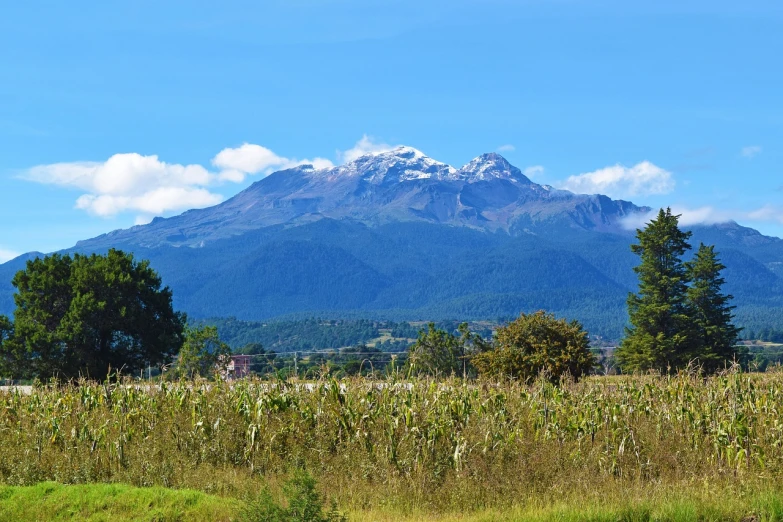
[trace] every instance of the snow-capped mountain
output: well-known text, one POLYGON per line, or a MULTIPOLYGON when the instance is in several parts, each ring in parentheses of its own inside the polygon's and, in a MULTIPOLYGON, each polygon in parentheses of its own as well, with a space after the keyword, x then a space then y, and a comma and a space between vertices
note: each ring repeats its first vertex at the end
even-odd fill
POLYGON ((80 247, 93 247, 121 242, 145 246, 174 245, 201 246, 206 243, 268 226, 311 222, 321 218, 350 219, 374 226, 386 223, 418 221, 462 226, 491 231, 503 230, 512 234, 533 233, 539 225, 591 229, 624 233, 619 221, 631 214, 645 210, 630 203, 596 195, 579 195, 534 183, 498 153, 482 154, 459 169, 433 159, 410 147, 400 147, 390 151, 368 154, 344 165, 320 170, 307 165, 273 173, 222 204, 207 209, 193 210, 172 218, 155 220, 150 224, 108 234, 79 244, 80 247))

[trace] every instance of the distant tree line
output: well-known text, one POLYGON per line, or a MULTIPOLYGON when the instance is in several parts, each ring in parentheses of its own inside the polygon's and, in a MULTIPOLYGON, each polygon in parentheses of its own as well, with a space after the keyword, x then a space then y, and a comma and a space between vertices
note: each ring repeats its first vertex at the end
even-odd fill
POLYGON ((237 351, 248 344, 259 343, 269 349, 278 352, 286 352, 335 349, 367 343, 382 336, 382 331, 388 331, 391 337, 397 339, 415 339, 419 330, 406 322, 381 321, 365 319, 346 319, 342 320, 314 318, 300 320, 266 321, 245 321, 234 318, 210 318, 198 323, 215 326, 219 329, 221 339, 237 351))
POLYGON ((779 344, 783 344, 783 329, 779 329, 767 327, 757 330, 747 330, 742 337, 749 340, 756 340, 779 344))

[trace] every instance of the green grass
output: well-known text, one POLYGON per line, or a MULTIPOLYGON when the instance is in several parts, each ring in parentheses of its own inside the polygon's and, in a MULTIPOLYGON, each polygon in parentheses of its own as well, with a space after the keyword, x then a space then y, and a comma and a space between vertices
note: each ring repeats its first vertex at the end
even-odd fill
MULTIPOLYGON (((356 511, 349 514, 349 520, 359 522, 518 522, 774 522, 783 521, 783 492, 758 492, 744 494, 729 490, 701 490, 697 488, 692 491, 665 494, 653 492, 646 498, 571 500, 548 505, 531 501, 528 506, 480 511, 468 514, 422 512, 405 514, 383 509, 356 511)), ((33 486, 15 487, 0 487, 0 520, 29 521, 157 521, 219 521, 240 520, 244 504, 238 500, 210 495, 190 490, 178 490, 162 488, 141 488, 115 484, 65 485, 47 482, 33 486)))
POLYGON ((20 487, 0 486, 0 521, 69 521, 73 520, 94 522, 157 521, 225 521, 234 520, 241 505, 238 500, 221 498, 190 490, 175 490, 158 487, 142 488, 114 484, 62 485, 50 482, 46 482, 34 486, 20 487))
POLYGON ((717 489, 694 484, 686 490, 654 489, 646 494, 637 491, 625 496, 619 491, 606 498, 598 493, 587 498, 572 497, 554 502, 531 500, 525 506, 517 505, 502 509, 489 509, 466 514, 435 514, 426 512, 403 515, 388 511, 378 510, 353 513, 349 520, 360 522, 389 522, 393 521, 416 522, 653 522, 783 522, 783 491, 763 490, 744 492, 731 488, 717 489))

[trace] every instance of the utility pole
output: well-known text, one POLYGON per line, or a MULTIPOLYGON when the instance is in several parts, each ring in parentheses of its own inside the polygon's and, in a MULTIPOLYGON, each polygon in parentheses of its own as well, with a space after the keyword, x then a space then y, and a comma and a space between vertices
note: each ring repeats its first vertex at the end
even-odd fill
POLYGON ((295 350, 294 355, 294 364, 295 374, 297 377, 298 379, 298 366, 297 353, 295 350))

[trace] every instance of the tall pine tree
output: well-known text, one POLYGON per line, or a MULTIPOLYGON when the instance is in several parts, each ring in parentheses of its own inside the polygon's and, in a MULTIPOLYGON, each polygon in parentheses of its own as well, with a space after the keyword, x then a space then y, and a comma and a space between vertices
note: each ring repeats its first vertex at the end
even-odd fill
POLYGON ((637 230, 638 244, 631 245, 632 251, 641 257, 641 263, 634 269, 639 278, 639 294, 629 294, 628 307, 631 326, 626 329, 626 335, 615 355, 625 371, 645 371, 651 369, 666 371, 687 365, 691 356, 692 328, 687 297, 688 287, 688 269, 681 257, 691 248, 688 242, 691 233, 681 231, 678 226, 680 216, 674 215, 669 208, 663 210, 642 230, 637 230))
POLYGON ((732 324, 734 307, 729 304, 733 296, 721 293, 725 282, 720 273, 726 268, 719 260, 713 246, 701 244, 693 260, 686 264, 691 285, 686 294, 691 310, 695 336, 694 341, 694 355, 702 365, 706 371, 712 372, 722 367, 736 355, 735 346, 740 330, 732 324))

